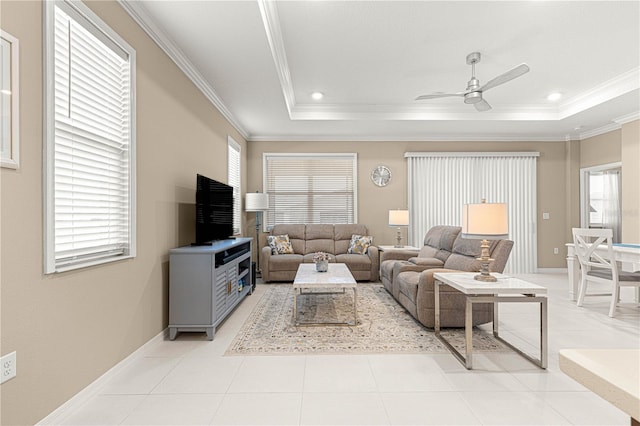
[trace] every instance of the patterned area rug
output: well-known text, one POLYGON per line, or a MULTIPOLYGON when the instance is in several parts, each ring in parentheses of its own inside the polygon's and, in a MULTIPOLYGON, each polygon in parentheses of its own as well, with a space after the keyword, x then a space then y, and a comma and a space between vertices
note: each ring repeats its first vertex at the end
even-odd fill
MULTIPOLYGON (((422 326, 378 283, 364 283, 358 285, 358 326, 294 326, 292 321, 293 307, 293 291, 290 284, 269 284, 265 293, 227 350, 226 355, 342 354, 407 353, 448 353, 447 349, 436 337, 433 331, 422 326)), ((345 293, 329 294, 309 294, 298 296, 298 318, 300 322, 338 321, 353 322, 353 292, 347 289, 345 293)), ((473 340, 474 352, 506 350, 507 349, 490 334, 474 329, 473 340)), ((461 352, 464 347, 464 329, 446 329, 442 334, 461 352)))

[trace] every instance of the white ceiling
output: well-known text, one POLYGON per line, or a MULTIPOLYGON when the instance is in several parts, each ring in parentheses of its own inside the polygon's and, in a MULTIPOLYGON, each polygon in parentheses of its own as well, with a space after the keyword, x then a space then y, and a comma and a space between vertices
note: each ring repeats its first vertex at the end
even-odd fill
POLYGON ((120 0, 125 9, 136 19, 248 140, 553 140, 580 139, 620 127, 622 123, 640 118, 640 1, 310 1, 248 1, 120 0), (483 94, 494 109, 479 113, 459 97, 414 101, 415 96, 433 92, 463 92, 472 73, 465 56, 476 50, 483 54, 475 74, 482 84, 523 62, 530 66, 531 72, 483 94), (546 100, 547 94, 560 91, 563 96, 557 103, 546 100), (326 95, 321 101, 312 101, 310 94, 318 90, 326 95))

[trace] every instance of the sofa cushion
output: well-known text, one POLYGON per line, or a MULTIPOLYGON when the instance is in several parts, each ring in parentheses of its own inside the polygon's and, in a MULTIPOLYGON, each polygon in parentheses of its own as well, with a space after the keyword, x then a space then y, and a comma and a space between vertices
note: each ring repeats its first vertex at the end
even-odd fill
POLYGON ((272 235, 267 237, 267 243, 271 248, 272 254, 276 255, 287 254, 294 254, 293 248, 290 242, 288 234, 282 235, 272 235))
POLYGON ((366 226, 359 224, 334 224, 334 233, 335 249, 334 254, 346 254, 353 234, 360 235, 367 235, 369 234, 366 226))
POLYGON ((303 254, 309 254, 321 251, 332 254, 335 253, 335 249, 333 237, 333 225, 329 224, 310 224, 306 226, 306 238, 304 252, 303 254))
POLYGON ((339 263, 343 263, 347 265, 351 271, 371 271, 371 260, 369 256, 365 256, 358 254, 339 254, 335 256, 335 261, 339 263))
POLYGON ((372 243, 374 237, 368 236, 364 236, 355 234, 354 236, 353 234, 347 252, 349 254, 358 254, 362 255, 366 254, 369 247, 372 243))
POLYGON ((305 247, 305 224, 278 224, 273 227, 271 231, 271 235, 279 235, 288 234, 290 242, 293 248, 294 253, 298 253, 300 254, 304 253, 305 247))
POLYGON ((436 258, 413 257, 409 259, 409 262, 421 266, 438 267, 442 267, 445 263, 441 260, 436 258))
POLYGON ((303 257, 301 254, 286 254, 282 255, 272 256, 269 260, 269 267, 270 271, 296 271, 301 263, 302 263, 303 257))

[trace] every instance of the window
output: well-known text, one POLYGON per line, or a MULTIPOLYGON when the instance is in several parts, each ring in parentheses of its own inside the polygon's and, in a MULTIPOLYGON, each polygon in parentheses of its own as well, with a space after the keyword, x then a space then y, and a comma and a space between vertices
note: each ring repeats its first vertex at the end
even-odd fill
POLYGON ((299 223, 310 224, 327 223, 340 224, 357 223, 357 211, 356 207, 357 193, 357 155, 352 153, 344 154, 274 154, 268 153, 263 155, 264 187, 269 196, 269 209, 266 213, 265 225, 269 228, 276 224, 299 223))
POLYGON ((228 137, 228 183, 233 189, 233 230, 234 234, 240 234, 241 218, 241 148, 237 142, 230 137, 228 137))
POLYGON ((621 162, 581 169, 581 226, 585 228, 608 228, 613 230, 613 243, 621 242, 621 162))
POLYGON ((409 237, 409 244, 421 246, 425 234, 432 226, 439 225, 461 226, 463 204, 478 203, 483 197, 490 203, 508 203, 509 239, 515 242, 505 269, 507 273, 534 273, 537 268, 537 200, 536 196, 537 164, 538 152, 406 152, 405 157, 408 163, 408 194, 410 222, 409 237))
POLYGON ((135 257, 135 51, 90 10, 80 2, 57 1, 45 3, 46 100, 44 113, 46 118, 44 195, 45 199, 45 273, 59 272, 122 259, 135 257))

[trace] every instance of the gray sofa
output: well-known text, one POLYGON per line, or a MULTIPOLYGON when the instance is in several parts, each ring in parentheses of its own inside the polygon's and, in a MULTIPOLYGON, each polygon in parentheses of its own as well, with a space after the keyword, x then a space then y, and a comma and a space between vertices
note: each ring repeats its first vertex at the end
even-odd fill
POLYGON ((293 281, 299 265, 303 263, 313 263, 312 259, 315 252, 321 251, 329 254, 329 262, 345 263, 354 277, 357 281, 377 281, 379 277, 379 256, 377 246, 370 245, 365 254, 347 254, 352 235, 369 235, 366 226, 359 224, 281 224, 274 226, 269 235, 288 235, 295 254, 272 254, 271 247, 266 246, 261 249, 260 268, 262 272, 262 278, 264 282, 280 281, 293 281))
MULTIPOLYGON (((383 284, 398 302, 426 327, 433 328, 435 315, 434 306, 434 285, 433 272, 456 272, 463 271, 476 272, 480 270, 480 263, 477 259, 480 255, 480 240, 464 239, 460 234, 461 227, 445 226, 437 226, 430 229, 425 236, 424 245, 417 256, 414 252, 393 251, 382 259, 381 274, 383 284)), ((446 327, 464 327, 465 297, 458 291, 444 285, 441 289, 441 326, 446 327)), ((503 272, 514 242, 507 240, 490 241, 489 255, 494 259, 490 268, 492 272, 503 272)), ((473 312, 473 324, 477 325, 493 321, 493 304, 475 304, 473 312)))

